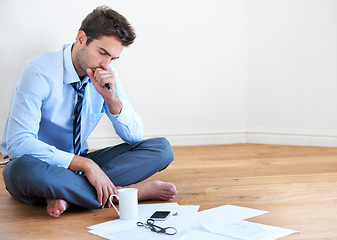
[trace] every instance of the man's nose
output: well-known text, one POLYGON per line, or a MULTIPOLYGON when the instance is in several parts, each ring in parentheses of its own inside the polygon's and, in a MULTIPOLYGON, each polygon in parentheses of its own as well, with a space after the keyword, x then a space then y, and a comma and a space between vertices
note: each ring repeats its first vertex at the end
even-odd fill
POLYGON ((110 64, 110 60, 102 60, 101 62, 101 66, 104 70, 108 70, 110 64))

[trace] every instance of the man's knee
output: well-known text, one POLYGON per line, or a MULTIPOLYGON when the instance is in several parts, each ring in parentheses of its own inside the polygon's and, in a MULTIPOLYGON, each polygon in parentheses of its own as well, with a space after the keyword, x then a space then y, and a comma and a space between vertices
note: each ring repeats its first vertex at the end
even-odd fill
POLYGON ((43 162, 33 157, 28 155, 25 155, 21 157, 14 160, 12 160, 4 167, 8 169, 6 173, 6 174, 10 175, 11 178, 15 176, 22 176, 20 177, 25 178, 36 177, 41 176, 41 171, 37 171, 37 165, 38 165, 43 162))
POLYGON ((8 191, 13 197, 19 201, 26 203, 33 204, 41 204, 41 199, 31 195, 30 190, 33 182, 38 185, 42 185, 44 181, 40 181, 43 174, 41 171, 36 171, 35 164, 36 160, 29 156, 25 155, 21 157, 11 161, 7 163, 3 171, 3 176, 4 182, 8 191))
POLYGON ((149 143, 153 149, 153 150, 157 152, 157 160, 161 161, 162 163, 163 168, 165 168, 173 161, 174 157, 173 152, 171 146, 169 142, 166 138, 162 137, 161 138, 157 138, 149 139, 149 143))
POLYGON ((41 187, 46 182, 44 177, 45 173, 42 170, 40 165, 46 164, 35 158, 28 155, 25 155, 21 157, 10 161, 5 167, 3 173, 4 181, 7 188, 10 192, 16 192, 25 195, 29 195, 30 189, 34 187, 41 187))

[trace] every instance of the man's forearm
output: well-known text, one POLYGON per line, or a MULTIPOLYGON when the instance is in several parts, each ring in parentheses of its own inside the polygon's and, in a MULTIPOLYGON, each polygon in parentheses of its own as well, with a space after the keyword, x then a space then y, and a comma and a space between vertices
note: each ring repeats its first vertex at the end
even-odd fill
POLYGON ((119 99, 117 95, 116 95, 113 100, 112 100, 108 102, 107 103, 109 110, 110 113, 114 115, 120 114, 122 110, 123 106, 122 102, 119 99))
POLYGON ((69 169, 73 171, 81 171, 85 173, 85 172, 90 171, 91 168, 94 163, 91 159, 79 156, 75 154, 68 168, 69 169))

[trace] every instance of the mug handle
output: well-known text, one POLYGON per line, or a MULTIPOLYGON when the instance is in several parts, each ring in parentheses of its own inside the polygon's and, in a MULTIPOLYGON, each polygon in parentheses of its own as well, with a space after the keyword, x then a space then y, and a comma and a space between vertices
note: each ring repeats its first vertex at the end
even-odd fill
POLYGON ((119 212, 112 201, 112 200, 114 196, 118 198, 116 199, 119 199, 119 196, 115 194, 112 194, 109 198, 109 200, 112 205, 120 217, 120 213, 119 212))

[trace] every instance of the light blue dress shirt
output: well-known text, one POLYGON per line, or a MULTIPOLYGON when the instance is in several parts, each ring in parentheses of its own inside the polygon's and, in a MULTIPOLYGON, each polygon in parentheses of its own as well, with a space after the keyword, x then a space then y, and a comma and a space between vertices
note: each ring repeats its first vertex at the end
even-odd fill
POLYGON ((81 121, 81 153, 86 152, 88 148, 87 139, 105 112, 112 122, 116 132, 127 144, 143 140, 143 124, 141 119, 132 108, 124 92, 116 70, 111 64, 109 70, 115 71, 116 79, 116 92, 123 105, 122 112, 118 115, 110 114, 108 107, 101 95, 96 91, 87 75, 81 82, 76 72, 71 59, 71 52, 72 44, 62 46, 60 51, 44 53, 35 57, 24 65, 19 75, 15 88, 1 144, 1 152, 4 158, 8 157, 14 159, 26 154, 33 156, 52 165, 68 168, 73 156, 73 131, 74 107, 77 100, 77 95, 70 83, 77 82, 81 84, 88 82, 84 96, 81 121))

